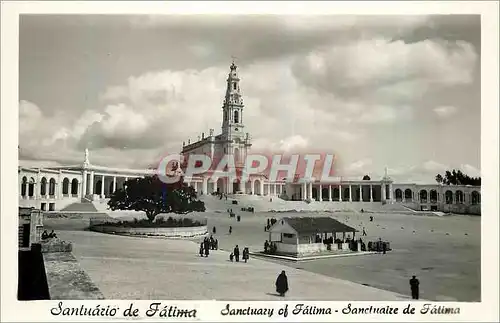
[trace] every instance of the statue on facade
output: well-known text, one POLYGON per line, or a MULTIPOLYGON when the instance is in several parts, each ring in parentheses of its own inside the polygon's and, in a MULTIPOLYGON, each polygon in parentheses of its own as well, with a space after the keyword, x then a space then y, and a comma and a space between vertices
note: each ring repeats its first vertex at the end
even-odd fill
POLYGON ((88 165, 90 164, 89 159, 89 151, 87 147, 85 150, 85 154, 84 165, 88 165))

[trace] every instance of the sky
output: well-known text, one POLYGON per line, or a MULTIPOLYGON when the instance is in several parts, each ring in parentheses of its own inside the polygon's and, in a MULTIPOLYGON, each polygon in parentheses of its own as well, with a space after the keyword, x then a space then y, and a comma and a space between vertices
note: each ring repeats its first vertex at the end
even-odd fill
POLYGON ((237 64, 244 103, 243 122, 253 141, 252 151, 270 150, 278 152, 331 152, 337 156, 336 175, 361 178, 366 173, 374 179, 383 176, 385 167, 396 181, 433 183, 436 174, 455 168, 473 176, 480 176, 480 120, 481 104, 480 81, 481 17, 472 15, 386 16, 323 15, 319 16, 241 15, 140 15, 22 15, 20 19, 19 54, 19 157, 21 165, 36 166, 79 164, 83 162, 85 148, 90 149, 90 163, 115 167, 143 168, 155 164, 167 153, 179 153, 183 141, 194 141, 211 128, 220 133, 227 75, 233 56, 237 64))

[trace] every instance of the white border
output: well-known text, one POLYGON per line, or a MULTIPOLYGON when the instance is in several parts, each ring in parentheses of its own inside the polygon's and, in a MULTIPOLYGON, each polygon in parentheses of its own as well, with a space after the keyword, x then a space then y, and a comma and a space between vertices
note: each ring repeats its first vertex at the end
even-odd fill
MULTIPOLYGON (((16 297, 17 281, 17 233, 15 229, 17 222, 17 202, 18 191, 17 167, 18 161, 17 147, 18 129, 18 52, 19 13, 54 14, 72 13, 89 14, 156 14, 163 13, 186 14, 395 14, 482 14, 481 63, 481 89, 482 93, 481 128, 482 220, 481 283, 482 303, 455 303, 463 309, 459 316, 437 315, 433 316, 405 315, 379 316, 356 316, 334 315, 327 318, 315 316, 306 316, 282 318, 275 316, 271 319, 256 317, 222 317, 219 311, 227 304, 223 302, 215 304, 211 301, 168 302, 194 307, 199 306, 198 319, 209 321, 258 321, 262 320, 279 321, 329 321, 333 320, 348 321, 428 321, 432 320, 453 321, 465 320, 478 321, 498 321, 499 282, 498 278, 499 232, 499 180, 498 91, 499 87, 498 38, 498 2, 467 1, 397 2, 228 2, 58 2, 5 2, 1 3, 1 162, 1 289, 1 321, 63 321, 69 317, 50 316, 50 309, 58 302, 18 302, 16 297)), ((108 301, 102 302, 91 301, 77 302, 76 304, 114 304, 124 308, 132 301, 108 301)), ((340 309, 349 302, 329 302, 333 306, 340 309)), ((136 301, 137 306, 144 308, 149 306, 149 301, 136 301)), ((384 304, 402 307, 408 303, 402 302, 388 302, 384 304)), ((276 302, 275 307, 283 306, 286 302, 276 302)), ((68 319, 80 321, 79 316, 68 319)), ((298 302, 288 302, 291 306, 298 302)), ((96 318, 99 322, 105 318, 96 318)), ((325 302, 314 302, 321 305, 325 302)), ((363 302, 352 302, 359 305, 363 302)))

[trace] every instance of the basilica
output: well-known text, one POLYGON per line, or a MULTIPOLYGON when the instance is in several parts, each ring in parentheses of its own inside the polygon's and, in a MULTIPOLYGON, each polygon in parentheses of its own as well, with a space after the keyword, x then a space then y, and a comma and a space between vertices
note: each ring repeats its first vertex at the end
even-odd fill
MULTIPOLYGON (((387 204, 400 203, 413 210, 422 210, 461 213, 480 214, 481 206, 480 187, 435 184, 423 185, 412 183, 394 183, 387 173, 380 179, 368 180, 349 180, 340 178, 326 182, 313 178, 305 178, 300 183, 286 179, 271 181, 266 174, 250 174, 243 183, 239 175, 233 178, 218 176, 217 171, 209 172, 188 177, 184 180, 200 194, 222 193, 227 194, 244 194, 275 197, 285 200, 301 200, 309 202, 333 203, 354 202, 377 203, 387 204)), ((92 164, 86 148, 82 164, 41 168, 18 167, 20 206, 37 208, 46 211, 62 210, 71 204, 78 202, 90 202, 104 200, 124 185, 128 179, 153 175, 157 172, 153 169, 124 169, 92 164)), ((226 155, 232 155, 237 174, 241 175, 245 171, 243 165, 252 145, 249 133, 245 127, 244 107, 237 66, 232 62, 228 76, 225 95, 222 107, 222 128, 220 134, 214 135, 214 129, 210 129, 208 134, 202 133, 196 142, 183 142, 181 155, 188 157, 193 154, 201 154, 209 156, 211 160, 217 160, 226 155)))

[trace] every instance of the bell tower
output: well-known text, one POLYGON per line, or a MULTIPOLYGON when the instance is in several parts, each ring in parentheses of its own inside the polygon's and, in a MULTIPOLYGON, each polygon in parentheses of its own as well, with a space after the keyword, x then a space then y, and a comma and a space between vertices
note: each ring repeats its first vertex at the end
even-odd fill
POLYGON ((243 119, 243 110, 244 106, 240 90, 239 79, 237 71, 237 67, 233 61, 230 67, 230 72, 228 76, 225 98, 222 109, 223 111, 222 134, 225 139, 231 141, 237 139, 243 140, 245 137, 243 119))
POLYGON ((224 102, 222 108, 223 112, 222 129, 222 139, 224 142, 224 153, 234 155, 234 159, 237 165, 245 160, 248 150, 251 145, 249 135, 245 130, 243 115, 244 106, 240 89, 240 79, 238 75, 236 63, 233 61, 230 67, 230 71, 228 75, 224 102))

